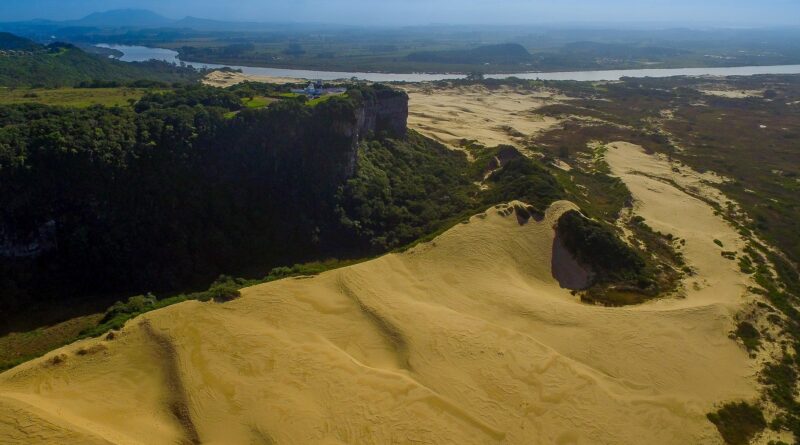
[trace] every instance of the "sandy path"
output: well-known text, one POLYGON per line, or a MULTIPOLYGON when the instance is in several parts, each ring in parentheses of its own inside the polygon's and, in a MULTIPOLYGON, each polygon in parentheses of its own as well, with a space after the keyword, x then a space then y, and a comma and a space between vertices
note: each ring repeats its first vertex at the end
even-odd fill
POLYGON ((410 96, 409 126, 427 136, 454 147, 459 145, 461 139, 475 140, 487 146, 510 144, 523 148, 527 139, 558 124, 558 119, 537 115, 535 111, 545 105, 566 99, 550 91, 529 91, 506 88, 491 90, 478 86, 433 89, 429 86, 416 84, 404 87, 410 96))
POLYGON ((555 220, 573 204, 560 201, 549 210, 543 222, 520 225, 516 216, 495 208, 406 253, 392 255, 311 278, 283 280, 246 289, 243 298, 226 304, 187 302, 134 319, 114 341, 86 340, 0 375, 0 443, 102 443, 135 444, 199 442, 211 444, 281 443, 564 444, 643 444, 716 444, 721 440, 705 416, 716 401, 755 395, 745 352, 725 337, 730 327, 730 308, 707 297, 691 305, 679 300, 639 308, 615 309, 583 305, 556 284, 550 272, 555 220), (105 348, 81 356, 76 351, 99 344, 105 348), (61 363, 50 362, 56 354, 64 357, 61 363))

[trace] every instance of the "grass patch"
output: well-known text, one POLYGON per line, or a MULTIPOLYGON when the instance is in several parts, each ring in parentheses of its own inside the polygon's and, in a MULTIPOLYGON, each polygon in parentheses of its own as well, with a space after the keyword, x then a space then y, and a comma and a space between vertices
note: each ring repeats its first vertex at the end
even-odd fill
POLYGON ((270 104, 276 101, 276 99, 263 96, 256 96, 249 98, 243 98, 242 103, 246 108, 253 109, 265 108, 270 104))
POLYGON ((97 324, 103 315, 99 314, 74 318, 51 326, 36 329, 32 331, 20 333, 13 333, 0 337, 0 372, 45 354, 52 350, 74 341, 81 331, 97 324))
POLYGON ((307 105, 312 106, 312 107, 328 101, 337 96, 338 95, 334 95, 330 94, 328 95, 324 95, 320 97, 306 101, 307 105))
POLYGON ((101 105, 111 107, 129 107, 141 98, 147 90, 138 88, 119 87, 121 88, 36 88, 32 89, 24 88, 0 88, 0 104, 7 105, 35 103, 53 106, 61 106, 81 108, 85 108, 95 105, 101 105))

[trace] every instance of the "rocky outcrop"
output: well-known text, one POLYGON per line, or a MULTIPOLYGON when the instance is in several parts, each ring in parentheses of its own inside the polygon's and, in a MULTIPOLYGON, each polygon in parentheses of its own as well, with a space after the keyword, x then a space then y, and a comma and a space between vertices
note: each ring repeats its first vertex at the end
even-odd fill
POLYGON ((354 119, 347 122, 340 122, 335 124, 340 133, 352 138, 351 148, 344 170, 344 179, 352 177, 355 173, 358 157, 358 146, 363 139, 378 135, 384 134, 394 138, 404 138, 407 132, 408 108, 408 95, 403 91, 377 86, 360 90, 356 93, 350 92, 354 96, 358 96, 354 119))
POLYGON ((22 239, 11 235, 0 226, 0 257, 11 258, 33 258, 37 257, 43 253, 56 247, 55 237, 56 227, 56 222, 51 220, 39 227, 35 233, 22 239))
POLYGON ((393 137, 404 137, 407 131, 408 110, 408 97, 405 92, 389 89, 379 89, 371 91, 375 94, 364 96, 362 105, 357 112, 357 129, 360 137, 386 132, 393 137))

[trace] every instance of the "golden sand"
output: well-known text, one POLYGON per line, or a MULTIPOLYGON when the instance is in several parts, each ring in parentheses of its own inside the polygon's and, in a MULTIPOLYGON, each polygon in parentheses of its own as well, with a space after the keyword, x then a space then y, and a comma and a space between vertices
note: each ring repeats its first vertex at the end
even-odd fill
POLYGON ((225 304, 187 302, 142 316, 130 322, 114 340, 87 339, 0 375, 0 443, 104 443, 127 444, 182 443, 245 444, 249 443, 606 444, 653 444, 720 443, 718 434, 704 416, 717 401, 755 395, 747 355, 726 336, 731 327, 730 312, 740 295, 725 295, 726 284, 709 295, 690 293, 687 299, 623 309, 583 305, 555 282, 550 271, 555 220, 573 204, 554 203, 543 221, 520 224, 513 212, 495 208, 412 250, 305 279, 289 279, 245 289, 241 299, 225 304))
MULTIPOLYGON (((625 181, 636 200, 635 209, 653 228, 686 239, 685 258, 698 273, 686 283, 686 298, 668 298, 633 307, 609 308, 582 304, 553 279, 554 222, 573 204, 559 201, 547 211, 544 221, 522 223, 507 207, 494 208, 403 254, 394 254, 313 277, 283 280, 244 289, 242 298, 225 304, 186 302, 133 319, 113 340, 97 339, 78 342, 0 375, 0 444, 169 444, 174 443, 265 444, 721 444, 720 435, 704 415, 724 401, 756 398, 755 367, 741 347, 727 337, 734 327, 733 316, 746 298, 746 279, 712 241, 719 238, 730 251, 742 247, 738 235, 704 202, 681 190, 690 186, 714 188, 686 168, 676 173, 665 159, 645 154, 639 147, 622 142, 611 145, 605 156, 613 173, 625 181)), ((486 119, 509 123, 535 106, 535 100, 504 91, 505 100, 485 107, 505 110, 486 119)), ((459 123, 472 118, 476 124, 455 128, 453 138, 477 136, 485 144, 507 141, 488 124, 478 129, 479 117, 458 118, 459 123)), ((412 108, 417 123, 436 103, 432 97, 427 104, 412 92, 412 108)), ((466 101, 467 109, 481 103, 478 92, 473 99, 445 98, 451 108, 466 101)))
POLYGON ((210 73, 203 79, 203 83, 210 86, 225 88, 247 81, 277 84, 285 84, 290 83, 294 84, 307 82, 307 80, 294 78, 267 76, 251 75, 235 72, 215 71, 210 73))
POLYGON ((423 134, 453 147, 457 147, 462 139, 475 140, 487 146, 509 144, 524 148, 526 142, 529 138, 558 124, 558 119, 537 114, 538 108, 566 99, 551 91, 547 90, 534 91, 505 88, 490 91, 481 86, 445 88, 437 88, 424 84, 415 84, 404 88, 409 94, 410 104, 409 126, 423 134))

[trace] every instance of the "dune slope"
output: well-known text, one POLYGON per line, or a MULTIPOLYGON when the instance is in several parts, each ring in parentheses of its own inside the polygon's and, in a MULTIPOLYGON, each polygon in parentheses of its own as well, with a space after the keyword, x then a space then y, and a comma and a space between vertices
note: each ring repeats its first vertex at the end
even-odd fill
POLYGON ((125 444, 182 443, 226 444, 271 443, 586 444, 653 444, 720 443, 719 435, 704 416, 720 400, 753 397, 755 391, 747 356, 727 336, 737 295, 679 300, 623 309, 586 306, 559 286, 552 276, 553 224, 573 204, 559 201, 549 209, 543 221, 521 221, 507 205, 492 209, 411 250, 309 278, 283 280, 245 289, 241 299, 223 304, 187 302, 141 316, 128 324, 115 338, 81 341, 0 375, 0 443, 125 444))

